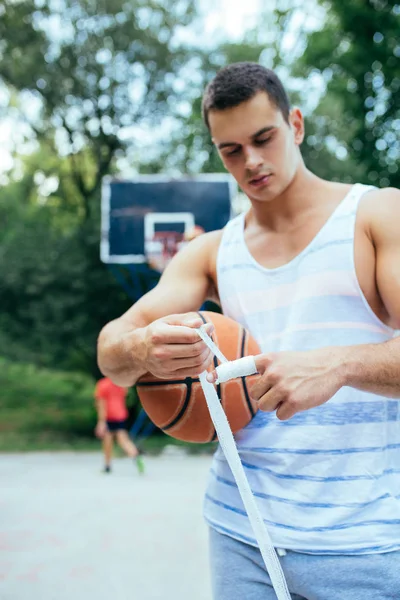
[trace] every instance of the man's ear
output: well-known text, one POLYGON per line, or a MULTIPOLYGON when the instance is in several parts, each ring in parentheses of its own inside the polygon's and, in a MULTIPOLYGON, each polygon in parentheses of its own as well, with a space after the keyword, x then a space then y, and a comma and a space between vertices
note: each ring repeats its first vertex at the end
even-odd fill
POLYGON ((289 122, 294 134, 294 140, 296 145, 300 146, 304 139, 305 132, 304 127, 304 119, 301 111, 298 107, 294 107, 291 111, 289 115, 289 122))

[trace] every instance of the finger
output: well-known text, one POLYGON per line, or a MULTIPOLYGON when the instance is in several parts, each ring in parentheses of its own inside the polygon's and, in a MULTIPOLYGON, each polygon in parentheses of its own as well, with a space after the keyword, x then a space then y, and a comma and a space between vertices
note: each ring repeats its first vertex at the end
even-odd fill
POLYGON ((171 325, 184 325, 188 327, 197 328, 201 327, 203 325, 203 321, 197 313, 193 312, 191 313, 177 314, 169 315, 162 320, 171 325))
POLYGON ((184 369, 178 370, 175 374, 179 379, 183 379, 188 377, 197 379, 200 374, 207 370, 210 365, 212 362, 213 357, 211 357, 210 361, 209 361, 200 367, 199 367, 195 369, 184 369))
POLYGON ((294 416, 297 412, 299 412, 293 405, 286 401, 284 401, 278 406, 277 410, 276 415, 278 419, 282 421, 287 420, 294 416))
POLYGON ((258 404, 259 409, 264 412, 272 412, 276 410, 283 402, 283 398, 281 393, 275 386, 268 391, 259 399, 258 404))
POLYGON ((268 373, 264 372, 264 374, 258 378, 256 382, 250 387, 249 392, 251 398, 257 402, 273 387, 274 383, 268 376, 268 373))
POLYGON ((208 373, 206 377, 207 381, 214 384, 217 380, 218 376, 216 370, 212 370, 214 371, 208 373))
POLYGON ((183 375, 182 374, 184 370, 187 376, 191 376, 195 373, 197 375, 207 369, 212 362, 213 358, 213 355, 207 347, 198 357, 179 359, 175 359, 171 361, 167 361, 164 366, 164 371, 170 376, 174 377, 183 375))
POLYGON ((265 353, 257 355, 254 358, 258 373, 263 374, 272 363, 275 357, 276 356, 272 353, 265 353))
MULTIPOLYGON (((256 364, 257 371, 260 373, 262 368, 262 372, 264 372, 266 368, 262 366, 265 365, 269 362, 271 362, 271 359, 266 355, 257 355, 259 356, 254 357, 256 364), (257 363, 258 361, 258 366, 257 368, 257 363), (257 362, 256 361, 257 358, 257 362)), ((216 370, 211 371, 213 372, 208 373, 206 379, 211 383, 215 383, 218 378, 218 375, 216 370)), ((266 392, 264 388, 260 388, 261 390, 259 396, 266 392)), ((258 395, 257 398, 253 398, 258 399, 258 395)), ((257 393, 257 388, 256 391, 257 393)))
MULTIPOLYGON (((210 338, 215 329, 215 327, 213 323, 208 323, 204 324, 204 322, 202 325, 203 329, 207 334, 210 338)), ((198 333, 196 332, 198 336, 199 337, 200 337, 198 333)), ((195 328, 198 329, 200 328, 195 328)))
POLYGON ((208 324, 204 324, 204 328, 206 332, 209 336, 211 336, 215 329, 215 327, 213 323, 206 323, 208 324))
POLYGON ((192 344, 167 344, 157 347, 154 351, 154 356, 162 360, 172 360, 198 357, 209 348, 205 344, 199 337, 198 341, 192 344))
POLYGON ((151 334, 151 340, 154 345, 167 344, 196 344, 200 339, 196 329, 182 325, 170 325, 166 323, 159 323, 151 334))
POLYGON ((215 329, 213 322, 204 323, 201 317, 199 317, 198 313, 187 313, 185 314, 170 315, 162 320, 170 325, 183 326, 190 327, 196 329, 203 327, 210 337, 215 329))

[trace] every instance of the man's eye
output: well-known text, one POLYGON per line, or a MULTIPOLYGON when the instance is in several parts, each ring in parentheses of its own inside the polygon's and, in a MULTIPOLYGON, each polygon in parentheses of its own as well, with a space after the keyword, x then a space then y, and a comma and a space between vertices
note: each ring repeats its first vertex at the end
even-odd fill
POLYGON ((271 137, 267 137, 269 138, 260 139, 256 140, 255 143, 257 145, 263 145, 267 143, 271 140, 271 137))
POLYGON ((229 156, 231 156, 239 153, 241 148, 237 147, 231 151, 226 154, 229 156))

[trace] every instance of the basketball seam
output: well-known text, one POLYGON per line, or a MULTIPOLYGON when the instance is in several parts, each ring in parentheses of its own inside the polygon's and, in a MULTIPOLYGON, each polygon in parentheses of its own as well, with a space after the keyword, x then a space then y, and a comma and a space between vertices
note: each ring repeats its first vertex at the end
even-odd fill
POLYGON ((183 383, 185 383, 187 387, 186 390, 186 397, 184 401, 183 405, 177 416, 168 424, 161 428, 164 432, 170 429, 179 422, 182 417, 185 413, 189 404, 191 398, 192 386, 192 382, 191 378, 187 378, 183 383))
POLYGON ((197 313, 205 325, 207 322, 207 321, 201 313, 202 312, 197 312, 197 313))
POLYGON ((191 383, 200 381, 199 378, 184 378, 186 379, 178 380, 167 380, 151 382, 138 382, 137 381, 136 386, 141 387, 146 387, 163 386, 175 384, 187 384, 187 379, 191 379, 191 383))
MULTIPOLYGON (((252 417, 254 417, 254 410, 252 405, 250 399, 247 387, 246 378, 247 377, 241 377, 243 389, 245 396, 246 402, 248 406, 251 416, 252 417)), ((245 347, 246 338, 247 334, 246 330, 243 327, 242 332, 241 357, 242 358, 244 357, 245 347)))

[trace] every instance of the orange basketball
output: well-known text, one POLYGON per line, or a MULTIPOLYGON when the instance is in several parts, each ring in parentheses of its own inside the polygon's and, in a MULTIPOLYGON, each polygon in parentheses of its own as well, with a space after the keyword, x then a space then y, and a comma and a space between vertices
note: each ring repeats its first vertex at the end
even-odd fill
MULTIPOLYGON (((216 435, 199 379, 189 377, 179 380, 163 380, 148 374, 140 378, 136 385, 139 398, 145 411, 154 424, 170 436, 185 441, 203 443, 217 440, 216 435)), ((204 323, 213 322, 215 329, 211 337, 228 360, 234 360, 250 355, 256 355, 261 353, 257 343, 241 325, 228 317, 216 313, 203 311, 199 313, 204 323)), ((256 412, 256 404, 250 398, 248 391, 248 384, 256 380, 257 374, 228 381, 216 386, 217 392, 233 432, 237 432, 248 424, 256 412)), ((214 364, 209 367, 210 372, 220 363, 214 356, 214 364)))

